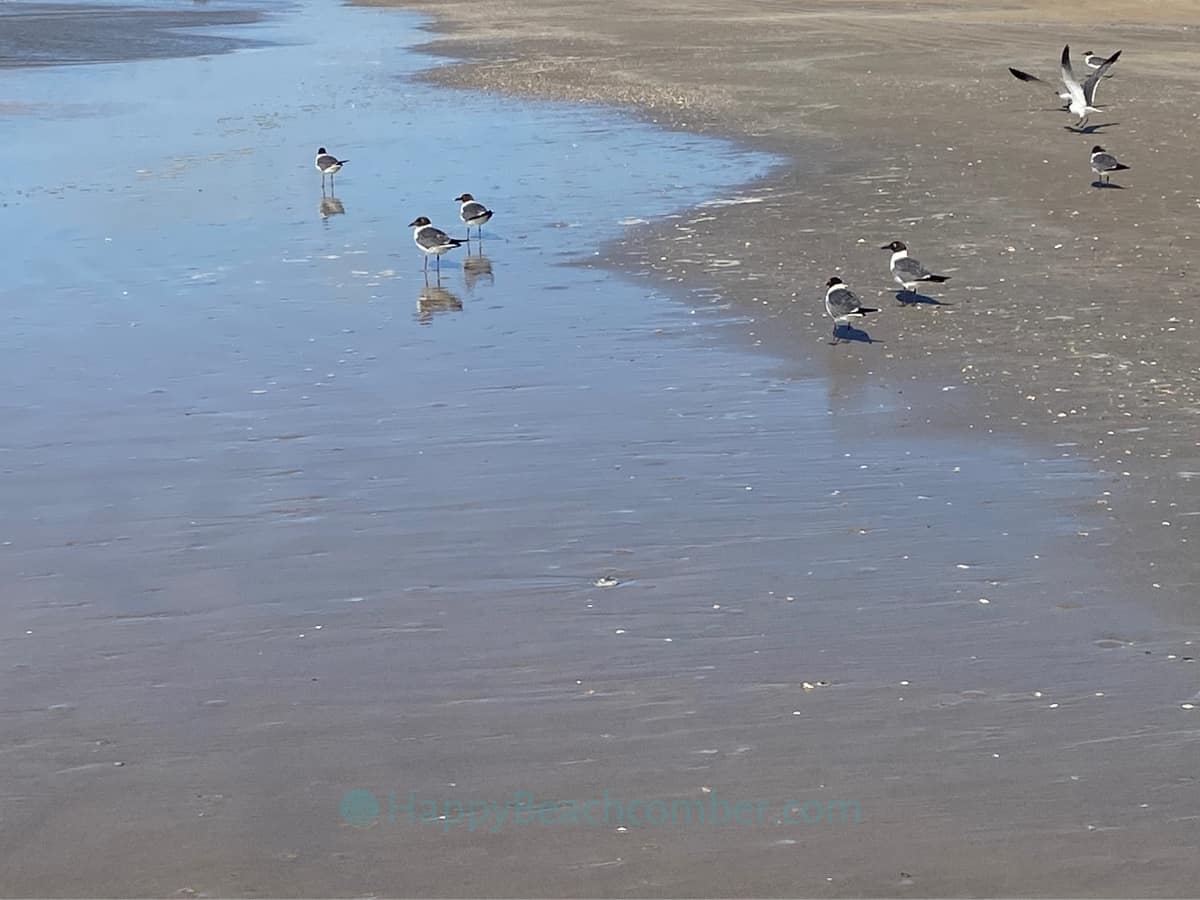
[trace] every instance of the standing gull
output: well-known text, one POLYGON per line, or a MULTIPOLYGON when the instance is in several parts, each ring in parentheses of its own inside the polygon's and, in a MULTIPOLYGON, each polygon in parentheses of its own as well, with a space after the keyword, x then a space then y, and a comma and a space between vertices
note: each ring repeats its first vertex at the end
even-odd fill
POLYGON ((1091 168, 1101 180, 1095 183, 1110 183, 1110 173, 1115 171, 1126 170, 1130 167, 1119 162, 1114 155, 1106 151, 1101 146, 1097 145, 1092 148, 1090 156, 1090 162, 1091 168))
MULTIPOLYGON (((1089 50, 1084 52, 1084 61, 1087 66, 1092 69, 1100 69, 1109 59, 1101 57, 1089 50)), ((1111 74, 1106 74, 1102 77, 1112 77, 1111 74)))
POLYGON ((470 240, 470 230, 473 226, 478 229, 480 242, 482 238, 482 225, 487 223, 493 215, 493 211, 484 206, 469 193, 464 193, 454 199, 461 203, 460 217, 467 227, 467 239, 470 240))
POLYGON ((879 310, 862 306, 860 299, 841 279, 835 276, 830 278, 827 282, 827 291, 825 297, 825 309, 834 322, 834 344, 839 343, 838 326, 843 325, 848 325, 852 319, 862 318, 871 313, 875 313, 879 310))
POLYGON ((450 250, 461 246, 464 241, 451 237, 441 230, 432 225, 429 218, 421 216, 409 224, 414 230, 413 235, 414 241, 420 250, 425 254, 424 267, 427 272, 429 255, 434 255, 437 263, 437 270, 440 274, 440 256, 450 250))
POLYGON ((890 269, 894 279, 902 288, 911 293, 916 293, 916 286, 921 283, 941 283, 947 281, 949 276, 935 274, 930 271, 917 260, 909 256, 906 244, 898 240, 894 240, 880 248, 893 251, 890 262, 890 269))
POLYGON ((342 167, 349 160, 340 160, 327 152, 326 148, 320 147, 317 152, 315 160, 315 166, 322 175, 322 187, 324 188, 326 175, 329 176, 332 187, 333 177, 342 167))

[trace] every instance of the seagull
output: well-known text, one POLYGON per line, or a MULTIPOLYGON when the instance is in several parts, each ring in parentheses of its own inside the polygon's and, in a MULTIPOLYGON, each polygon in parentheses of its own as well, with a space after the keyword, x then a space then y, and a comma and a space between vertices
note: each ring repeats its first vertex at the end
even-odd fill
POLYGON ((825 297, 825 309, 834 322, 834 344, 838 343, 839 339, 837 332, 838 326, 844 324, 848 325, 852 319, 862 318, 871 313, 875 313, 880 310, 862 306, 860 299, 841 279, 835 276, 830 278, 827 282, 827 291, 825 297))
MULTIPOLYGON (((1066 90, 1057 93, 1059 98, 1069 102, 1064 106, 1075 114, 1081 116, 1081 125, 1086 120, 1086 112, 1096 111, 1094 106, 1096 90, 1100 79, 1106 75, 1108 68, 1117 61, 1122 51, 1118 50, 1113 55, 1102 61, 1082 84, 1076 81, 1070 64, 1069 45, 1064 47, 1060 65, 1062 77, 1066 90)), ((1024 71, 1010 67, 1009 72, 1020 81, 1048 84, 1045 80, 1024 71)))
POLYGON ((454 199, 462 204, 460 210, 460 217, 467 226, 468 242, 470 238, 470 229, 475 226, 479 231, 480 242, 482 238, 482 225, 488 222, 493 215, 493 211, 487 208, 469 193, 464 193, 454 199))
MULTIPOLYGON (((1086 65, 1092 69, 1098 69, 1108 60, 1095 54, 1090 50, 1084 52, 1084 61, 1086 65)), ((1107 74, 1102 77, 1112 77, 1111 74, 1107 74)))
POLYGON ((1092 149, 1090 156, 1090 164, 1092 169, 1098 177, 1103 179, 1103 183, 1109 183, 1110 173, 1115 171, 1126 170, 1130 167, 1119 162, 1116 157, 1097 144, 1092 149))
POLYGON ((1096 88, 1102 76, 1120 55, 1120 50, 1099 66, 1081 85, 1075 78, 1070 61, 1069 45, 1064 45, 1061 60, 1061 74, 1069 96, 1069 111, 1080 118, 1075 127, 1085 126, 1089 113, 1097 110, 1093 105, 1096 88))
POLYGON ((888 244, 881 247, 892 251, 890 267, 894 280, 906 290, 915 294, 917 285, 921 283, 941 283, 947 281, 949 276, 938 275, 931 272, 915 259, 909 257, 906 245, 898 240, 894 240, 888 244))
POLYGON ((451 237, 441 230, 432 225, 429 218, 422 215, 409 224, 414 230, 413 235, 414 241, 418 247, 425 255, 425 268, 427 272, 429 255, 435 255, 437 262, 437 268, 440 273, 440 256, 450 250, 460 246, 465 242, 451 237))
POLYGON ((342 167, 349 160, 340 160, 327 152, 326 148, 320 147, 317 152, 315 160, 315 166, 322 175, 322 187, 324 187, 326 174, 330 177, 331 186, 333 177, 342 167))

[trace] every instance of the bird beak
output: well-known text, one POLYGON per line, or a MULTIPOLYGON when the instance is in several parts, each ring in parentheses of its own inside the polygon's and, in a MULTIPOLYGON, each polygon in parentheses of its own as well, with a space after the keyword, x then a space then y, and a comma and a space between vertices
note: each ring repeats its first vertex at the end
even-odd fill
POLYGON ((415 219, 414 221, 409 223, 408 227, 416 227, 417 223, 415 219))
POLYGON ((892 249, 892 247, 890 243, 889 244, 880 246, 880 249, 892 249))

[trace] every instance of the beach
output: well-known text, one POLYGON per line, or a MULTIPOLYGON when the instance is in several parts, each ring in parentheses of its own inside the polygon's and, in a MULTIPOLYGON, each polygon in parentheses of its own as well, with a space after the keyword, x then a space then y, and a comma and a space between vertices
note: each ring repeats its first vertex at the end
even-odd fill
POLYGON ((1188 149, 1198 77, 1189 4, 1100 4, 1107 27, 1068 26, 1069 5, 665 3, 404 4, 375 8, 312 3, 200 6, 189 22, 123 10, 129 52, 89 31, 64 48, 51 17, 31 16, 0 93, 18 176, 0 195, 17 265, 0 291, 5 436, 0 441, 0 759, 0 896, 1187 896, 1194 893, 1199 606, 1192 529, 1199 511, 1193 231, 1200 205, 1188 149), (1074 53, 1123 51, 1089 135, 1071 134, 1051 92, 1012 79, 1010 64, 1053 79, 1066 40, 1074 53), (456 229, 454 196, 468 189, 497 210, 482 239, 426 273, 405 224, 421 214, 456 229), (861 339, 833 345, 821 295, 834 274, 880 310, 861 339), (898 300, 881 245, 898 238, 950 281, 898 300), (1086 152, 1098 141, 1130 165, 1111 190, 1091 188, 1086 152), (350 160, 327 192, 312 164, 317 145, 350 160))
POLYGON ((1191 37, 1200 20, 1189 3, 1102 3, 1095 14, 1114 24, 1084 29, 1066 3, 1036 2, 1011 5, 931 3, 665 4, 647 12, 633 4, 589 12, 575 5, 483 3, 452 7, 398 3, 436 16, 431 50, 452 60, 426 75, 439 85, 622 106, 666 127, 729 135, 792 160, 745 192, 751 202, 706 209, 707 220, 681 234, 672 226, 648 229, 610 248, 612 265, 682 286, 709 285, 752 317, 742 335, 842 379, 926 380, 973 393, 969 411, 934 393, 913 410, 913 425, 1029 437, 1088 464, 1105 484, 1094 500, 1107 514, 1106 534, 1089 536, 1120 561, 1118 571, 1139 576, 1127 589, 1170 621, 1191 629, 1200 621, 1186 521, 1161 509, 1193 511, 1200 460, 1194 289, 1200 186, 1189 167, 1187 98, 1200 89, 1191 37), (1092 44, 1124 52, 1087 135, 1072 134, 1051 93, 1063 42, 1074 49, 1077 71, 1092 44), (827 352, 819 297, 828 276, 837 274, 856 288, 868 304, 889 307, 872 330, 886 345, 827 352), (915 256, 952 279, 929 303, 901 310, 879 246, 902 236, 915 256), (1097 142, 1131 164, 1118 192, 1093 189, 1087 154, 1097 142), (1047 87, 1020 83, 1005 71, 1011 65, 1047 78, 1047 87), (746 235, 733 253, 725 235, 746 235))

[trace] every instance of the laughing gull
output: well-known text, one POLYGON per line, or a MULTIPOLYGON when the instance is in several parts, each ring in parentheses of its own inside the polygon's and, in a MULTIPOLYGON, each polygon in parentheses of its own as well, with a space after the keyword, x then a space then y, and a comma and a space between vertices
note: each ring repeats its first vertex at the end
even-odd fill
POLYGON ((441 230, 432 225, 429 218, 421 216, 409 224, 414 230, 413 235, 415 243, 425 256, 425 268, 427 272, 429 255, 434 255, 436 259, 438 272, 440 273, 440 256, 452 249, 459 247, 466 242, 451 237, 441 230))
MULTIPOLYGON (((1070 64, 1069 45, 1064 47, 1060 63, 1061 74, 1066 91, 1056 91, 1059 98, 1068 102, 1063 106, 1074 114, 1081 116, 1081 124, 1086 121, 1086 112, 1096 111, 1094 105, 1097 86, 1108 70, 1119 58, 1122 51, 1118 50, 1111 56, 1094 66, 1094 70, 1081 85, 1075 78, 1070 64)), ((1010 66, 1009 70, 1012 75, 1022 81, 1049 84, 1044 79, 1010 66)))
POLYGON ((1098 111, 1093 105, 1097 85, 1107 70, 1117 59, 1122 51, 1118 51, 1093 71, 1082 85, 1076 79, 1071 66, 1069 45, 1064 45, 1061 58, 1061 72, 1063 81, 1069 95, 1069 111, 1080 118, 1075 127, 1081 127, 1086 124, 1088 116, 1091 112, 1098 111))
POLYGON ((1097 144, 1092 149, 1090 156, 1090 162, 1091 168, 1104 183, 1109 183, 1111 172, 1130 169, 1130 167, 1119 162, 1116 157, 1097 144))
POLYGON ((918 261, 909 256, 906 245, 898 240, 894 240, 888 244, 881 247, 892 251, 890 267, 894 280, 903 288, 911 293, 916 293, 916 286, 921 283, 941 283, 947 281, 949 276, 938 275, 931 272, 918 261))
POLYGON ((837 333, 839 325, 847 325, 854 319, 862 318, 869 314, 878 312, 880 310, 862 306, 860 299, 841 279, 835 276, 830 278, 827 282, 827 291, 825 297, 825 307, 828 314, 834 321, 834 344, 838 342, 839 338, 837 333))
MULTIPOLYGON (((1084 61, 1087 66, 1092 69, 1099 69, 1104 63, 1108 61, 1107 58, 1101 57, 1089 50, 1084 52, 1084 61)), ((1106 74, 1102 77, 1112 77, 1111 74, 1106 74)))
POLYGON ((330 184, 332 185, 333 176, 337 173, 348 160, 340 160, 327 152, 326 148, 320 147, 317 152, 315 160, 315 166, 322 175, 322 187, 324 188, 326 174, 330 179, 330 184))
POLYGON ((479 202, 469 193, 465 193, 453 199, 461 203, 460 217, 467 226, 467 239, 470 240, 470 230, 473 226, 479 230, 479 239, 482 240, 482 225, 488 222, 493 215, 493 211, 489 209, 479 202))

